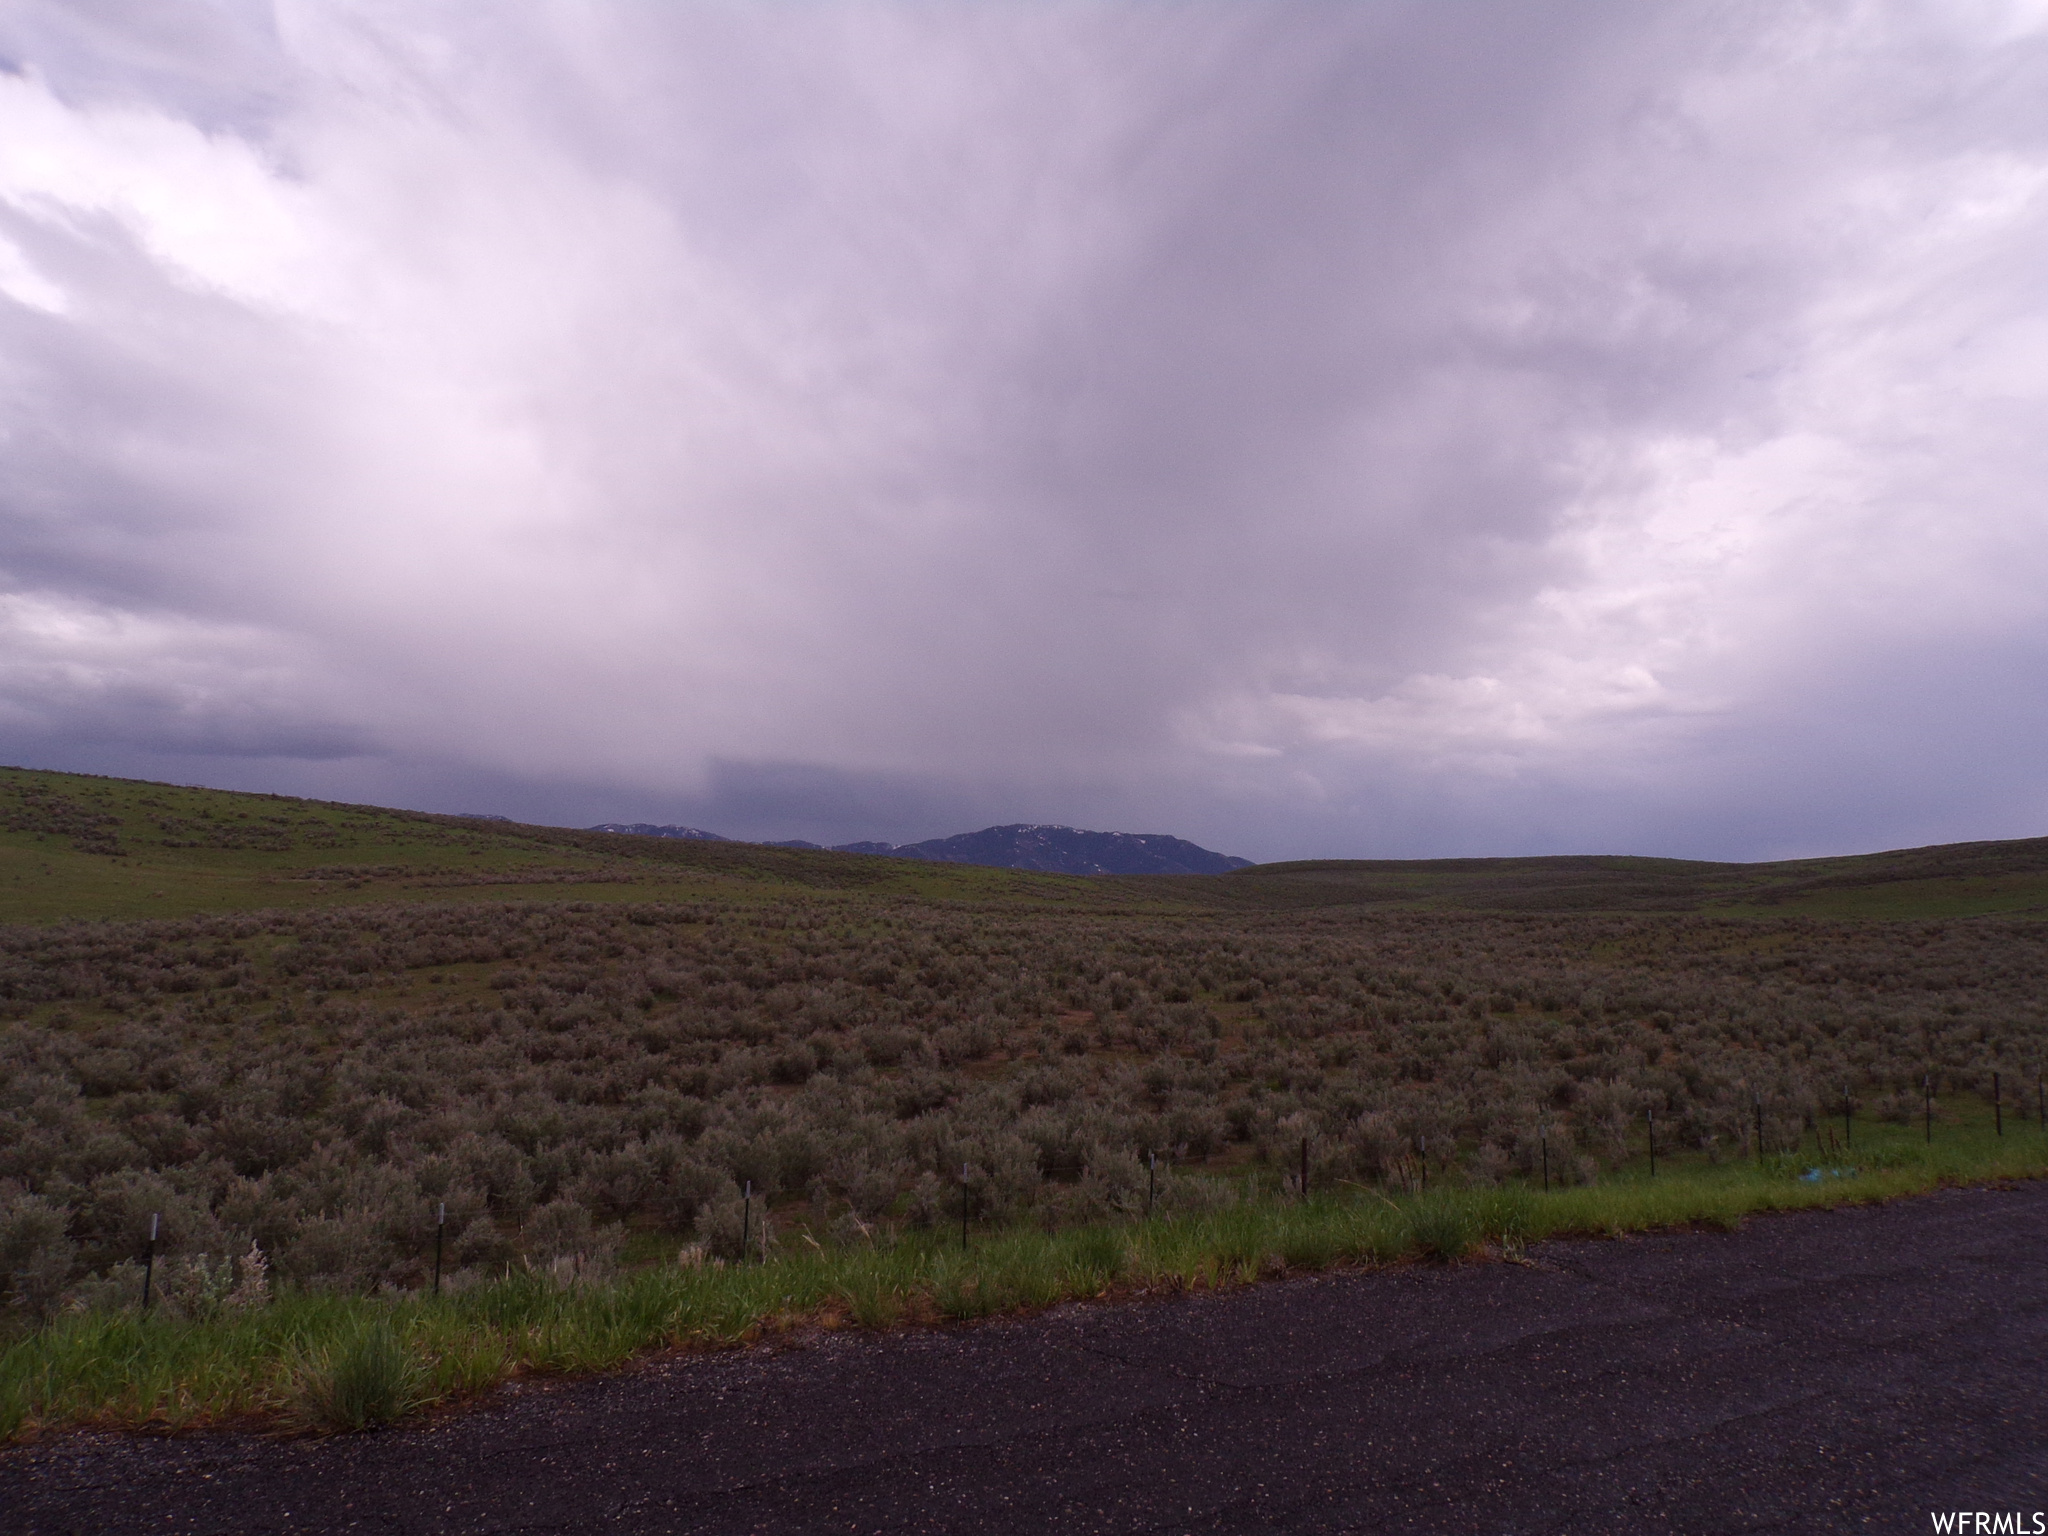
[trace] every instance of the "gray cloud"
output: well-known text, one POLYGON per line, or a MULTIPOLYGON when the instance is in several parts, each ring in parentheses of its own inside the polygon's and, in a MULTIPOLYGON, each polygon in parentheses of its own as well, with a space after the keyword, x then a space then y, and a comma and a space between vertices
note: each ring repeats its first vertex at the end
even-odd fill
POLYGON ((2039 830, 2041 620, 2045 15, 2030 6, 1180 6, 483 7, 467 4, 26 4, 0 19, 0 424, 0 746, 54 764, 565 820, 682 818, 744 835, 915 838, 1013 818, 1171 831, 1251 856, 1619 848, 1737 857, 2039 830))

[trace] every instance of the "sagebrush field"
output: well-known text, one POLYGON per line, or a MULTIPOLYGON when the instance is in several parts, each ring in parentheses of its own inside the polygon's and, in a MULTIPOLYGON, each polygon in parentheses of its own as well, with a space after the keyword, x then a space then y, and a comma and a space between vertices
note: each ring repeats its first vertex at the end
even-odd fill
MULTIPOLYGON (((2040 1100, 2048 926, 2011 914, 1849 919, 1763 913, 1750 867, 1502 860, 1498 911, 1478 910, 1489 872, 1481 860, 1446 866, 1284 866, 1201 880, 1087 881, 723 846, 635 848, 636 840, 17 773, 9 841, 19 910, 43 867, 57 920, 0 928, 0 1291, 16 1334, 56 1315, 133 1311, 151 1218, 160 1219, 152 1297, 161 1316, 205 1320, 284 1292, 401 1295, 429 1285, 438 1236, 445 1288, 456 1293, 518 1272, 589 1284, 649 1263, 886 1249, 935 1229, 1062 1232, 1148 1217, 1206 1219, 1292 1191, 1382 1195, 1593 1184, 1647 1165, 1652 1136, 1667 1171, 1768 1157, 1776 1175, 1853 1162, 1852 1127, 2034 1121, 2040 1100), (76 916, 93 880, 203 909, 161 918, 76 916), (1579 911, 1603 887, 1654 910, 1579 911)), ((2024 894, 2040 878, 2036 845, 1981 845, 1878 865, 1854 899, 1976 879, 2024 894)), ((1857 882, 1829 867, 1768 866, 1779 891, 1834 900, 1857 882)))

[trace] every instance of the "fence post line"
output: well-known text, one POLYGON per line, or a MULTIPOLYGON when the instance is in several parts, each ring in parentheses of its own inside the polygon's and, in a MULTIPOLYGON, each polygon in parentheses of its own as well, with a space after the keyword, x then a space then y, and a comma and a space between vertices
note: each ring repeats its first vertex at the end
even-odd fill
POLYGON ((1843 1086, 1843 1109, 1845 1132, 1845 1149, 1853 1149, 1853 1135, 1852 1114, 1853 1104, 1848 1086, 1845 1082, 1843 1086))
POLYGON ((1301 1142, 1300 1165, 1300 1197, 1305 1202, 1309 1193, 1309 1140, 1305 1135, 1301 1142))
POLYGON ((751 1180, 745 1180, 743 1190, 743 1225, 741 1251, 739 1258, 741 1263, 746 1262, 751 1234, 751 1180))
POLYGON ((1760 1092, 1754 1092, 1753 1096, 1755 1131, 1755 1156, 1760 1167, 1764 1157, 1764 1137, 1763 1110, 1760 1092))
POLYGON ((1654 1108, 1646 1107, 1646 1123, 1649 1159, 1649 1172, 1652 1179, 1656 1177, 1656 1149, 1654 1125, 1654 1108))
POLYGON ((2001 1076, 1995 1070, 1993 1076, 1994 1098, 1995 1132, 1997 1136, 2002 1137, 2002 1095, 2001 1076))
POLYGON ((435 1237, 435 1246, 433 1280, 433 1294, 438 1297, 441 1291, 446 1210, 445 1200, 438 1203, 435 1237))
POLYGON ((961 1211, 961 1241, 964 1252, 968 1246, 969 1194, 969 1166, 963 1163, 961 1171, 961 1188, 962 1192, 961 1211))
POLYGON ((1148 1193, 1146 1213, 1148 1222, 1153 1219, 1156 1194, 1157 1150, 1148 1150, 1148 1193))
POLYGON ((142 1298, 142 1312, 146 1315, 149 1310, 152 1298, 154 1261, 159 1228, 160 1213, 151 1213, 145 1258, 145 1274, 142 1298))
POLYGON ((1548 1192, 1550 1180, 1549 1175, 1547 1131, 1547 1120, 1539 1119, 1539 1139, 1542 1173, 1542 1186, 1544 1193, 1548 1192))
POLYGON ((1931 1145, 1932 1101, 1931 1073, 1923 1075, 1924 1140, 1931 1145))

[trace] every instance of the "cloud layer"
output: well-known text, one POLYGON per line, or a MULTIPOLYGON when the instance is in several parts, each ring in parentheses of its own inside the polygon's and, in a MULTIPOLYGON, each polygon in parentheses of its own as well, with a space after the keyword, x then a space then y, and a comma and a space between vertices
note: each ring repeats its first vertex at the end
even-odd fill
POLYGON ((934 4, 755 6, 22 2, 0 31, 0 739, 10 760, 561 820, 684 819, 741 835, 906 840, 1024 818, 1174 832, 1251 857, 1605 849, 1743 857, 2042 831, 2048 572, 2048 9, 2015 3, 1608 6, 934 4))

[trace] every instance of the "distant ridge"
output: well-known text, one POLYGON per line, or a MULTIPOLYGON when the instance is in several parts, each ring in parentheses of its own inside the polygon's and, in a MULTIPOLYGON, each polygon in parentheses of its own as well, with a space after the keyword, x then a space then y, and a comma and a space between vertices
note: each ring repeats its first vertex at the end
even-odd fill
MULTIPOLYGON (((1216 853, 1171 835, 1091 831, 1056 825, 1011 824, 886 850, 890 856, 1078 875, 1164 875, 1219 874, 1251 866, 1252 861, 1216 853)), ((840 851, 867 851, 862 845, 849 845, 840 851)))
MULTIPOLYGON (((1075 875, 1216 875, 1252 866, 1252 861, 1216 853, 1170 835, 1100 832, 1048 824, 1010 824, 907 845, 865 841, 834 846, 830 851, 1075 875)), ((587 829, 594 831, 710 841, 733 841, 697 828, 615 823, 587 829)), ((820 845, 800 839, 764 843, 767 847, 823 852, 820 845)))
POLYGON ((638 823, 630 824, 609 823, 592 827, 585 830, 608 833, 639 835, 674 839, 719 842, 732 841, 722 835, 701 829, 683 826, 638 823))

